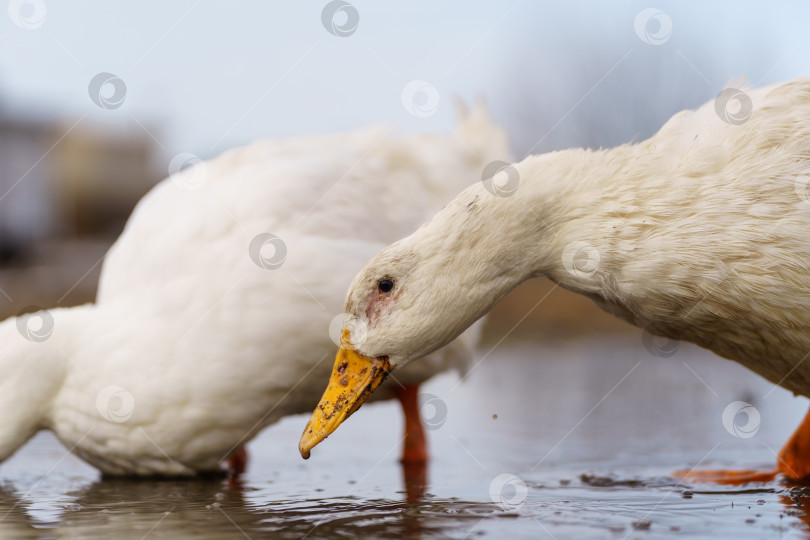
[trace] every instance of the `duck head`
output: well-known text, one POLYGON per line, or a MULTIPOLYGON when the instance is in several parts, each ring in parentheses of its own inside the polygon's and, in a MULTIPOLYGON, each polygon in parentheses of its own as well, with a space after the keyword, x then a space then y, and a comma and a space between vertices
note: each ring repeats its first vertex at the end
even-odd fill
POLYGON ((503 250, 507 249, 484 230, 484 221, 471 217, 469 200, 476 201, 481 197, 475 186, 467 190, 412 235, 384 249, 363 268, 351 284, 346 302, 343 335, 328 386, 306 427, 299 444, 301 455, 308 459, 311 450, 360 407, 391 372, 436 350, 449 343, 489 310, 491 306, 522 280, 522 275, 503 250))

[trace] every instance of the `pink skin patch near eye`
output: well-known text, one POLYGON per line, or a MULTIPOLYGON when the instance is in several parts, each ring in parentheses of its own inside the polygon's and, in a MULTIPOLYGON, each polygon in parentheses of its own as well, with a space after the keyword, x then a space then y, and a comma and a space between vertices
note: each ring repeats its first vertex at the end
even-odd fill
POLYGON ((371 298, 366 309, 366 316, 369 327, 374 327, 382 315, 390 313, 398 297, 398 291, 393 291, 390 293, 380 293, 377 289, 370 294, 371 298))

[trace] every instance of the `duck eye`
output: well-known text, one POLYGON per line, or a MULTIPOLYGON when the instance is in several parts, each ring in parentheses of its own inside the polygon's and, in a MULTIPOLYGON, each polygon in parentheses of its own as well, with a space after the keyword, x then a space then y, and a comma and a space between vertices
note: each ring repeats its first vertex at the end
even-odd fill
POLYGON ((378 288, 379 292, 384 293, 384 294, 389 292, 393 289, 394 285, 393 281, 388 279, 384 279, 378 282, 378 288))

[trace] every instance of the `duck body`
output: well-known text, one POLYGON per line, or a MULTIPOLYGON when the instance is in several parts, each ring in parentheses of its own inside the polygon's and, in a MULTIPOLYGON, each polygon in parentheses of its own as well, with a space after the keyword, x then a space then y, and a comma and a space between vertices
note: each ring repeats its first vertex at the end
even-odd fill
MULTIPOLYGON (((0 459, 8 456, 38 429, 51 429, 66 447, 107 474, 184 475, 220 470, 222 461, 261 430, 286 415, 308 411, 317 400, 323 378, 331 371, 333 345, 329 324, 341 316, 345 288, 364 260, 434 212, 478 174, 485 163, 507 152, 504 135, 479 110, 463 121, 456 135, 388 139, 391 129, 373 128, 344 134, 261 141, 176 173, 155 187, 137 206, 125 229, 105 258, 96 304, 52 310, 52 334, 42 342, 25 339, 16 319, 0 323, 0 338, 12 345, 3 361, 9 375, 0 383, 7 398, 21 413, 8 417, 0 428, 0 459), (256 250, 255 242, 269 234, 275 239, 256 250), (372 204, 384 217, 362 211, 372 204)), ((398 378, 399 384, 418 383, 448 368, 462 369, 471 356, 478 329, 473 331, 398 378)))
POLYGON ((654 334, 693 342, 735 361, 800 395, 810 395, 810 366, 803 363, 810 349, 810 236, 806 235, 810 222, 810 80, 804 79, 749 92, 754 107, 749 119, 739 126, 722 121, 711 104, 675 116, 654 137, 642 143, 596 152, 574 151, 547 158, 564 162, 546 165, 543 155, 520 164, 530 190, 533 175, 560 173, 560 187, 545 192, 563 206, 552 205, 547 215, 559 216, 547 233, 553 231, 553 247, 536 270, 569 289, 588 295, 602 308, 654 334), (580 163, 567 170, 565 163, 580 163))
MULTIPOLYGON (((508 177, 469 187, 417 231, 377 254, 354 279, 347 298, 346 312, 368 315, 369 332, 357 353, 368 358, 388 355, 393 366, 406 366, 455 337, 523 281, 543 275, 570 290, 590 297, 603 309, 657 335, 694 342, 742 365, 799 395, 810 396, 810 274, 810 81, 804 78, 744 92, 752 105, 747 119, 725 117, 716 100, 693 111, 679 112, 649 140, 605 150, 573 149, 529 157, 514 166, 508 177), (384 310, 370 309, 381 301, 369 292, 382 274, 398 283, 384 310), (512 185, 499 193, 492 185, 512 185)), ((784 472, 798 478, 810 473, 810 421, 803 423, 802 468, 784 472)), ((302 439, 307 450, 319 441, 302 439)))
MULTIPOLYGON (((529 157, 515 166, 521 181, 513 197, 497 197, 479 185, 468 188, 421 230, 402 242, 406 245, 435 241, 438 229, 464 228, 465 234, 447 241, 466 245, 481 240, 476 259, 486 261, 495 289, 482 290, 475 314, 487 310, 515 285, 531 277, 546 276, 564 287, 592 298, 600 307, 652 333, 696 343, 743 364, 768 379, 802 395, 810 395, 810 363, 796 366, 810 350, 810 234, 810 204, 805 182, 810 179, 810 78, 749 91, 754 108, 748 120, 738 126, 721 120, 711 102, 696 110, 678 113, 655 136, 641 143, 598 151, 576 149, 529 157)), ((450 255, 463 265, 465 253, 450 255)))

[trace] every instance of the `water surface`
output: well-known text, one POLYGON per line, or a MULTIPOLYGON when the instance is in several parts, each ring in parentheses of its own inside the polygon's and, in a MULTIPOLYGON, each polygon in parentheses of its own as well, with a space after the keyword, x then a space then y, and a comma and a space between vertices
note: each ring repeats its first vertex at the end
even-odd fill
MULTIPOLYGON (((502 345, 494 350, 460 382, 457 374, 445 374, 424 387, 423 406, 433 458, 427 471, 403 471, 398 462, 403 424, 397 403, 380 403, 364 407, 304 462, 297 454, 297 441, 307 418, 291 417, 265 431, 248 446, 252 461, 240 484, 222 479, 143 481, 106 479, 69 453, 47 432, 39 435, 0 468, 0 538, 163 538, 349 538, 361 535, 384 538, 469 538, 482 537, 549 538, 656 538, 682 535, 692 537, 776 538, 809 536, 804 510, 810 491, 777 483, 729 487, 683 484, 669 476, 673 470, 694 467, 772 467, 777 452, 805 413, 808 404, 735 365, 685 343, 656 357, 643 346, 640 336, 546 345, 502 345), (751 437, 736 436, 721 423, 724 409, 735 400, 750 403, 760 414, 759 424, 751 437)), ((735 419, 742 428, 748 419, 744 414, 735 419)))

